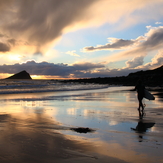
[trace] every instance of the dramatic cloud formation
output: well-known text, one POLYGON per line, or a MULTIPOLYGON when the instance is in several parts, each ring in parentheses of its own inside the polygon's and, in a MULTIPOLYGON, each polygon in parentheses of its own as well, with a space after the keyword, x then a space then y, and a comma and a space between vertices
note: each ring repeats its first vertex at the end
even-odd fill
MULTIPOLYGON (((163 26, 158 26, 160 27, 151 27, 147 30, 150 30, 143 36, 138 37, 134 42, 135 43, 134 46, 132 44, 129 49, 123 49, 123 51, 112 55, 108 56, 106 60, 113 62, 121 60, 130 59, 132 57, 137 57, 141 56, 143 57, 147 56, 149 52, 156 51, 163 49, 162 43, 163 41, 163 26)), ((115 50, 117 50, 116 48, 115 50)))
MULTIPOLYGON (((118 60, 123 58, 120 58, 124 56, 126 57, 131 56, 135 56, 127 61, 126 62, 126 67, 121 68, 117 68, 111 69, 107 68, 107 62, 99 63, 83 62, 69 65, 64 63, 58 64, 51 63, 47 62, 41 62, 29 61, 21 64, 17 63, 12 65, 0 65, 0 73, 4 73, 13 74, 24 70, 28 71, 32 75, 39 75, 52 77, 57 78, 80 78, 97 77, 101 77, 118 76, 127 75, 131 72, 134 72, 139 70, 143 70, 150 69, 158 67, 163 64, 163 49, 162 45, 163 39, 163 26, 158 27, 148 27, 148 32, 144 36, 140 36, 134 40, 126 40, 113 38, 109 38, 111 43, 103 46, 102 45, 91 49, 94 50, 101 50, 113 48, 118 49, 129 48, 129 50, 119 53, 113 56, 118 60), (152 59, 151 62, 144 64, 144 59, 148 52, 155 51, 159 51, 152 59)), ((10 46, 14 45, 17 42, 13 39, 8 39, 6 43, 10 46)), ((74 56, 80 56, 75 53, 77 51, 73 50, 65 53, 74 56)), ((7 46, 0 44, 1 50, 3 49, 7 51, 7 46)), ((0 36, 3 37, 5 36, 0 36)))
MULTIPOLYGON (((1 24, 0 28, 1 32, 5 35, 10 39, 14 39, 18 41, 23 40, 21 41, 27 42, 26 47, 28 44, 28 50, 32 46, 36 47, 30 51, 34 53, 42 52, 46 51, 48 47, 62 35, 62 34, 73 30, 91 26, 99 26, 106 22, 110 23, 114 23, 123 18, 125 18, 125 22, 123 24, 129 25, 134 23, 128 18, 134 11, 135 13, 135 17, 133 16, 135 22, 139 19, 143 19, 139 12, 135 12, 136 11, 143 11, 143 17, 147 19, 153 19, 157 16, 158 18, 158 12, 162 14, 162 9, 159 5, 163 2, 159 0, 155 1, 151 0, 145 1, 139 0, 135 1, 137 2, 128 0, 124 2, 119 0, 118 2, 101 0, 102 1, 92 0, 33 0, 6 0, 8 1, 2 0, 0 2, 0 14, 1 24), (152 14, 148 11, 148 6, 155 11, 154 4, 157 8, 157 12, 152 14)), ((132 41, 120 39, 121 40, 115 40, 115 43, 109 44, 101 48, 103 49, 123 47, 132 44, 132 41)), ((4 48, 5 52, 11 49, 4 48)), ((95 48, 94 50, 99 50, 99 48, 95 48)), ((92 50, 89 47, 88 50, 92 50)))
POLYGON ((83 51, 87 51, 104 50, 117 50, 126 49, 130 47, 132 47, 131 51, 135 53, 139 51, 147 51, 156 50, 160 48, 162 48, 163 36, 163 26, 158 26, 160 27, 149 27, 149 29, 148 33, 145 34, 145 36, 141 36, 134 40, 126 40, 114 38, 109 38, 110 41, 111 42, 105 45, 100 45, 96 47, 90 46, 92 47, 85 47, 83 51))
POLYGON ((63 78, 74 77, 78 78, 87 77, 99 77, 110 76, 127 75, 130 71, 148 68, 150 66, 159 66, 162 62, 162 53, 163 31, 162 22, 163 12, 162 8, 163 4, 163 0, 138 0, 134 1, 128 0, 124 1, 120 0, 115 1, 103 0, 19 0, 0 0, 0 60, 1 58, 0 72, 13 74, 23 70, 27 71, 33 75, 45 75, 63 78), (143 34, 134 35, 135 40, 129 36, 127 31, 125 30, 130 28, 135 32, 134 25, 137 27, 147 26, 148 32, 145 34, 141 32, 143 34), (123 66, 120 66, 109 68, 109 62, 116 62, 119 61, 124 61, 123 66), (145 58, 148 54, 155 52, 156 55, 153 58, 150 63, 144 62, 145 58), (99 45, 102 37, 108 38, 108 43, 99 45), (149 21, 154 23, 157 27, 147 24, 149 21), (124 38, 122 38, 123 29, 125 31, 124 38), (120 38, 116 33, 120 31, 120 38), (126 67, 124 67, 124 63, 126 63, 126 67), (28 60, 36 60, 34 61, 27 61, 28 60), (114 50, 121 50, 118 52, 114 50), (108 55, 106 51, 109 51, 108 55), (103 50, 105 50, 103 55, 103 50))
POLYGON ((154 56, 154 57, 151 62, 147 63, 143 66, 144 61, 144 57, 140 56, 132 59, 126 62, 126 67, 119 69, 108 69, 106 65, 99 63, 93 63, 89 62, 72 64, 73 65, 63 64, 64 63, 57 64, 45 62, 42 62, 38 63, 34 61, 29 61, 25 63, 19 64, 19 63, 12 65, 1 65, 0 68, 0 73, 5 73, 12 74, 17 73, 23 70, 25 70, 31 74, 32 75, 46 76, 49 78, 79 78, 100 77, 106 77, 121 76, 125 76, 132 72, 134 72, 142 70, 152 69, 158 67, 163 64, 163 50, 154 56))
POLYGON ((35 61, 28 61, 28 62, 20 64, 19 63, 12 65, 1 65, 0 68, 0 73, 6 73, 13 74, 21 71, 24 70, 28 71, 31 75, 39 75, 52 76, 62 78, 77 77, 75 76, 82 77, 84 76, 89 77, 88 75, 88 71, 90 76, 92 70, 93 72, 95 69, 104 68, 105 66, 101 64, 96 64, 85 62, 87 63, 82 63, 70 65, 64 64, 56 64, 45 62, 36 63, 35 61))
POLYGON ((93 0, 82 0, 78 1, 74 0, 45 0, 47 1, 41 0, 34 0, 36 1, 28 0, 29 1, 23 0, 13 0, 3 1, 1 0, 0 3, 1 4, 0 11, 1 17, 0 15, 1 21, 1 29, 7 37, 17 39, 15 40, 23 39, 28 42, 28 44, 36 46, 38 51, 42 47, 53 41, 57 38, 61 36, 61 35, 68 26, 72 25, 76 22, 80 22, 87 12, 87 8, 91 5, 97 1, 93 0))

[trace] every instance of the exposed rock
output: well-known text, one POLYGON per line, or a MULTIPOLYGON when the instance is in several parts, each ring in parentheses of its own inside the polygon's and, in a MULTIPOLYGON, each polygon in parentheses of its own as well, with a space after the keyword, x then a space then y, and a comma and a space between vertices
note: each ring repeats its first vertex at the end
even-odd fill
POLYGON ((69 129, 79 133, 83 133, 94 132, 95 130, 89 128, 80 127, 76 128, 71 128, 69 129))
POLYGON ((23 71, 22 71, 11 76, 5 79, 32 79, 30 75, 29 76, 29 72, 28 74, 25 70, 23 71))

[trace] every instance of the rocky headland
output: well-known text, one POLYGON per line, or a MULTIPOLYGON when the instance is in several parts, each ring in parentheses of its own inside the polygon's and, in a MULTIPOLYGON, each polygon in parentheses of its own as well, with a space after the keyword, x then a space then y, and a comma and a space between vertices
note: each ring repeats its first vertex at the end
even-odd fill
POLYGON ((29 73, 24 70, 25 71, 22 71, 11 76, 5 79, 26 79, 31 80, 32 79, 29 73))

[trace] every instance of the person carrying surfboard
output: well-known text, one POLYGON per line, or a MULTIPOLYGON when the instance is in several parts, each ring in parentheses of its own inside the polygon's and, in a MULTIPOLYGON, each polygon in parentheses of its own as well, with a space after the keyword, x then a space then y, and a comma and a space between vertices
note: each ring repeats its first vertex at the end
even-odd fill
POLYGON ((137 96, 139 103, 138 111, 139 110, 140 111, 141 106, 142 108, 142 113, 144 111, 144 107, 142 102, 144 95, 145 90, 145 86, 143 84, 141 80, 138 80, 137 86, 136 84, 134 91, 135 89, 137 92, 137 96))

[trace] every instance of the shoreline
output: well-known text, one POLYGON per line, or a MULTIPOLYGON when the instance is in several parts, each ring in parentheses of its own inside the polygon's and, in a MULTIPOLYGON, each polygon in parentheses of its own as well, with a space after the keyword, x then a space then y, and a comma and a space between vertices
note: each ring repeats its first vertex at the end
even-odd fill
POLYGON ((138 103, 136 97, 136 92, 129 91, 126 87, 112 87, 112 88, 93 90, 76 91, 49 93, 23 94, 11 95, 1 96, 0 121, 0 128, 1 132, 0 139, 0 161, 4 163, 38 162, 42 163, 61 162, 65 163, 74 162, 95 162, 99 163, 103 162, 124 163, 128 162, 133 163, 138 162, 142 163, 147 162, 151 163, 160 162, 163 158, 161 153, 163 150, 163 106, 163 102, 157 96, 155 101, 149 101, 145 100, 146 105, 145 110, 146 114, 143 119, 139 119, 139 115, 137 109, 138 103))

